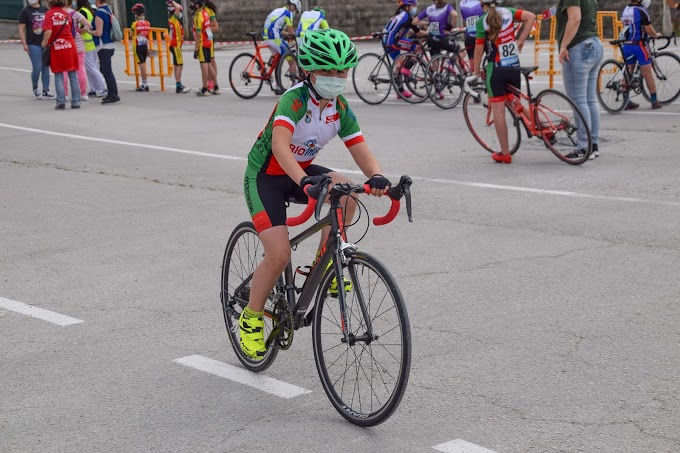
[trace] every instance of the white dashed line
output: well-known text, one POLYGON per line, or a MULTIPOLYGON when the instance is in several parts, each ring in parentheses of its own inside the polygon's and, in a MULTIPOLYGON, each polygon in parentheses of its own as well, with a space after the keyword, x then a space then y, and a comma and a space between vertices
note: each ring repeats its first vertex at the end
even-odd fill
POLYGON ((452 441, 448 442, 432 447, 434 449, 444 453, 496 453, 493 451, 460 439, 457 439, 452 441))
POLYGON ((259 374, 253 373, 244 369, 198 355, 193 355, 173 360, 176 363, 190 367, 252 387, 282 398, 289 399, 304 394, 311 393, 311 391, 300 387, 259 374))
POLYGON ((0 308, 2 308, 22 314, 26 315, 33 318, 37 318, 46 321, 62 326, 66 326, 84 322, 84 321, 47 310, 16 301, 0 297, 0 308))

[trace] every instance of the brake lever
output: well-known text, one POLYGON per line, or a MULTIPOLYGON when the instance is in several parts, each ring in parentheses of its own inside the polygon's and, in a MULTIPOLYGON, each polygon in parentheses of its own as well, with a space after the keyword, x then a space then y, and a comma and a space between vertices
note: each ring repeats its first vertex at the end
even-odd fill
POLYGON ((409 178, 406 182, 405 180, 403 192, 406 200, 407 216, 408 216, 409 222, 413 222, 412 213, 411 194, 410 187, 413 181, 409 178))
POLYGON ((319 183, 324 185, 322 185, 319 197, 317 200, 315 208, 315 218, 318 222, 321 218, 321 210, 325 201, 329 191, 328 187, 332 180, 330 177, 326 177, 319 183))

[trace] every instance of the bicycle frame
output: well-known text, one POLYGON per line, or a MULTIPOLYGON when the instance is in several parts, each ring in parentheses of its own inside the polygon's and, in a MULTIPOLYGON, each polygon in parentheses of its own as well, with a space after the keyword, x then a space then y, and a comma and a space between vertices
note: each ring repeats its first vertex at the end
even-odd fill
POLYGON ((258 44, 256 37, 251 35, 255 48, 255 53, 252 60, 248 64, 246 68, 249 77, 256 79, 261 79, 266 81, 270 80, 281 56, 280 54, 276 53, 273 56, 272 64, 267 64, 262 57, 262 50, 270 48, 267 44, 258 44), (258 74, 255 70, 255 63, 258 62, 261 69, 258 74))

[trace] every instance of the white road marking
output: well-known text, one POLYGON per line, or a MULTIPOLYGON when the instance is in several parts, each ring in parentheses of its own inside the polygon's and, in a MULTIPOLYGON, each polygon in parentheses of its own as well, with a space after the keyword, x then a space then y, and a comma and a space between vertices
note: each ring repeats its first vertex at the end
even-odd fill
POLYGON ((469 442, 465 441, 461 439, 457 439, 452 441, 448 442, 432 447, 434 449, 444 453, 496 453, 493 451, 469 442))
MULTIPOLYGON (((491 189, 524 192, 540 194, 621 202, 642 203, 670 206, 680 206, 680 202, 648 199, 587 194, 583 193, 517 186, 502 185, 486 183, 435 178, 429 178, 417 176, 411 176, 413 180, 444 184, 449 184, 491 189)), ((247 161, 246 157, 219 154, 202 152, 169 147, 93 137, 66 133, 56 132, 4 123, 0 123, 0 127, 62 137, 128 146, 197 156, 239 161, 247 161)), ((362 175, 362 171, 337 168, 334 170, 341 173, 362 175)), ((386 176, 398 178, 402 175, 386 174, 386 176)))
POLYGON ((0 307, 5 309, 53 323, 62 326, 66 326, 84 322, 84 321, 64 315, 16 301, 0 297, 0 307))
MULTIPOLYGON (((19 68, 5 67, 0 67, 0 70, 5 70, 17 72, 24 72, 29 73, 33 71, 31 70, 23 69, 19 68)), ((123 80, 118 80, 117 78, 116 82, 118 83, 127 84, 136 84, 136 82, 129 81, 123 80)), ((160 86, 160 84, 152 83, 148 83, 149 86, 160 86)))
POLYGON ((259 374, 215 360, 198 355, 193 355, 176 359, 173 362, 190 367, 252 387, 282 398, 289 399, 304 394, 311 393, 311 391, 300 387, 259 374))

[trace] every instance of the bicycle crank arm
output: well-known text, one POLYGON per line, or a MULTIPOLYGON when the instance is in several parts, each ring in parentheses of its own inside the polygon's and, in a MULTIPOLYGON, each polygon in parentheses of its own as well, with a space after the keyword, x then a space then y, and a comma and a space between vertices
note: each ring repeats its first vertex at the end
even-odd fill
POLYGON ((276 339, 280 333, 281 331, 281 327, 277 325, 271 332, 265 342, 265 345, 268 350, 269 348, 276 339))

